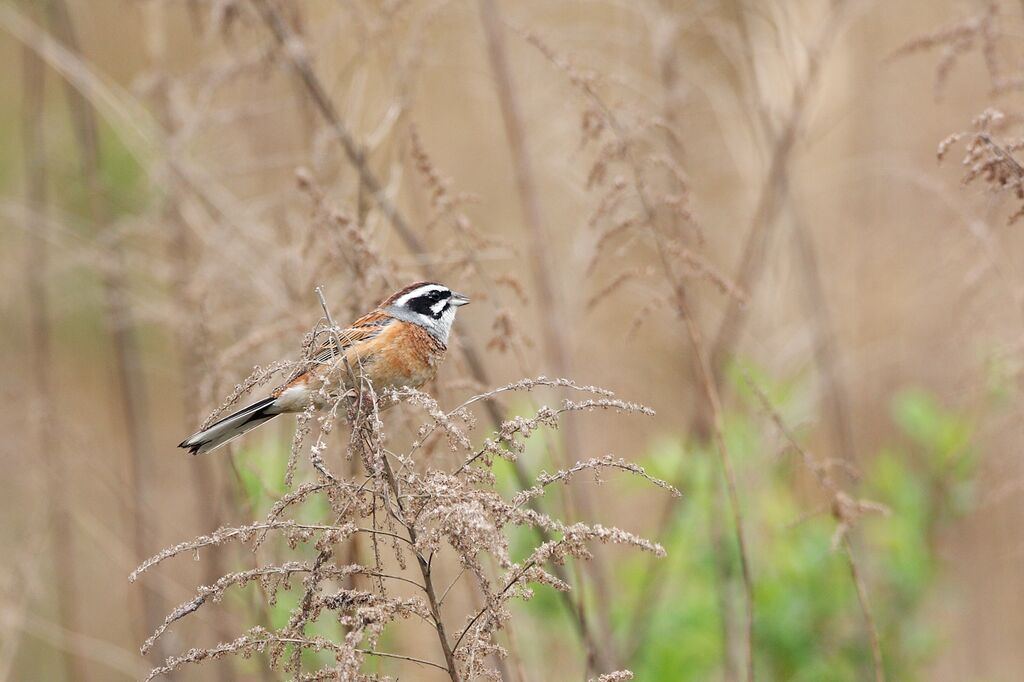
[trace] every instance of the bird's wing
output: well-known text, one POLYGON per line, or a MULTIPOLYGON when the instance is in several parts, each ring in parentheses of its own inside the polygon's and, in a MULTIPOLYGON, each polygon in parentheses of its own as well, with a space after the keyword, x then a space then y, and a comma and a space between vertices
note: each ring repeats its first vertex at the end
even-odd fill
POLYGON ((339 354, 339 345, 342 352, 358 344, 369 340, 375 337, 389 324, 395 319, 377 309, 355 321, 351 326, 332 334, 329 330, 323 330, 319 333, 324 337, 311 353, 308 362, 294 372, 284 385, 289 385, 298 379, 309 371, 309 365, 325 364, 334 360, 339 354))
POLYGON ((334 334, 326 331, 327 337, 319 346, 313 356, 315 361, 327 361, 338 355, 337 342, 340 342, 342 352, 343 351, 359 343, 374 338, 389 324, 394 321, 394 318, 380 311, 376 310, 358 319, 349 327, 334 334))

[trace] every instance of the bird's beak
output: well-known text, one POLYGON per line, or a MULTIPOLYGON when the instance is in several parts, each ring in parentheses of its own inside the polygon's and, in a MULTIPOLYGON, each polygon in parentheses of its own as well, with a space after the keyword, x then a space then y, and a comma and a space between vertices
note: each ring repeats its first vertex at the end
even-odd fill
POLYGON ((457 307, 465 305, 469 303, 470 299, 464 295, 452 291, 451 300, 451 304, 457 307))

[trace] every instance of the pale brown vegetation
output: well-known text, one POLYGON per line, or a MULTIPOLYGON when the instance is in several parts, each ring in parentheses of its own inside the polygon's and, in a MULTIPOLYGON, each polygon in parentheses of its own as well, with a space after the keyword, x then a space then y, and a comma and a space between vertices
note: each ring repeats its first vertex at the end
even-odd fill
MULTIPOLYGON (((22 677, 62 652, 47 674, 87 680, 177 673, 219 679, 497 678, 520 681, 565 676, 616 682, 659 641, 657 610, 685 578, 659 558, 687 504, 680 462, 654 475, 634 462, 673 437, 689 458, 711 455, 719 468, 705 539, 714 554, 723 680, 762 678, 757 591, 766 572, 763 523, 750 499, 779 461, 728 436, 729 418, 761 409, 760 437, 780 437, 801 463, 791 485, 809 518, 826 512, 857 596, 856 638, 865 645, 860 673, 883 679, 888 656, 874 582, 878 559, 859 541, 863 517, 886 507, 860 498, 854 474, 893 435, 886 402, 897 386, 919 383, 976 416, 988 450, 1016 452, 1017 428, 976 408, 989 380, 1019 384, 1024 313, 1019 231, 1024 205, 1018 4, 988 1, 965 8, 916 1, 905 11, 868 2, 571 3, 210 0, 91 4, 49 0, 0 6, 4 54, 21 64, 14 92, 24 144, 0 209, 15 228, 2 239, 0 306, 29 332, 0 340, 8 456, 11 566, 0 577, 0 680, 22 677), (328 409, 247 438, 222 457, 182 460, 169 454, 182 434, 246 399, 307 359, 316 341, 371 308, 386 292, 421 276, 442 280, 472 295, 438 381, 424 392, 347 396, 328 409), (734 366, 747 359, 792 382, 806 433, 752 381, 757 406, 737 400, 734 366), (551 587, 560 641, 542 641, 517 601, 551 587), (537 375, 592 381, 658 407, 658 417, 601 389, 537 375), (613 543, 645 551, 632 585, 613 543), (301 597, 285 623, 275 626, 285 594, 301 597), (378 399, 404 403, 378 414, 378 399)), ((1002 494, 947 547, 955 582, 975 599, 943 640, 935 680, 1018 670, 1020 622, 1003 595, 1019 586, 1015 562, 1019 465, 1008 455, 989 464, 1002 494), (979 648, 995 663, 973 667, 979 648)))
POLYGON ((542 378, 521 381, 474 397, 447 413, 426 393, 407 389, 378 396, 364 379, 361 390, 332 398, 329 385, 321 389, 332 404, 311 428, 312 412, 300 418, 288 473, 289 484, 306 439, 317 432, 307 455, 317 478, 301 483, 274 504, 265 521, 228 528, 171 547, 145 561, 131 576, 132 581, 164 561, 231 542, 251 543, 254 552, 274 533, 293 551, 311 543, 316 551, 315 560, 285 560, 227 574, 172 611, 142 647, 147 653, 173 624, 209 602, 222 601, 227 590, 256 582, 271 605, 279 592, 301 585, 302 595, 286 626, 275 630, 258 626, 230 642, 192 649, 151 671, 148 680, 186 665, 229 655, 250 656, 267 650, 271 666, 301 679, 377 679, 361 673, 365 656, 397 658, 444 670, 452 680, 502 677, 487 659, 508 655, 495 638, 509 621, 508 600, 531 598, 535 583, 568 592, 570 586, 543 568, 550 563, 561 566, 570 558, 589 559, 595 542, 629 545, 663 556, 662 547, 619 528, 560 521, 527 506, 556 481, 566 485, 583 471, 619 470, 638 475, 678 496, 679 492, 635 465, 610 455, 577 462, 567 470, 538 476, 537 484, 506 499, 494 490, 496 479, 490 468, 497 458, 514 461, 525 451, 526 441, 540 429, 557 429, 565 413, 600 410, 653 415, 643 406, 619 400, 606 390, 542 378), (560 387, 586 397, 563 401, 558 408, 542 407, 534 416, 511 418, 487 439, 475 444, 467 433, 474 423, 468 406, 515 391, 534 391, 544 387, 560 387), (433 661, 379 648, 379 637, 392 621, 418 618, 435 630, 441 656, 433 661), (392 451, 379 405, 398 401, 416 406, 431 418, 407 451, 392 451), (484 605, 460 617, 443 608, 445 597, 464 577, 474 582, 484 605), (360 463, 351 479, 333 472, 328 461, 339 460, 325 439, 341 416, 350 428, 343 459, 360 463), (515 562, 509 552, 508 531, 513 526, 537 527, 554 536, 515 562), (285 518, 318 496, 326 497, 333 518, 329 524, 301 523, 285 518), (364 563, 334 564, 339 547, 358 534, 366 534, 372 550, 364 563), (337 620, 346 633, 342 642, 307 634, 306 628, 322 619, 337 620), (312 671, 303 668, 303 650, 330 651, 335 663, 312 671), (442 434, 456 465, 451 471, 437 465, 436 434, 442 434), (372 578, 365 589, 352 588, 350 578, 358 575, 372 578), (453 577, 440 572, 445 565, 458 565, 453 577), (404 596, 395 587, 414 587, 413 596, 404 596), (413 565, 420 569, 417 578, 407 575, 413 565))

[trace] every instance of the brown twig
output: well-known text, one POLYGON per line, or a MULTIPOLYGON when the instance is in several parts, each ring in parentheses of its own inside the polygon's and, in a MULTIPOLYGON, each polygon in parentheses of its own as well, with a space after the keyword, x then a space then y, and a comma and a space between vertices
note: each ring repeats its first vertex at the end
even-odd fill
MULTIPOLYGON (((454 649, 447 636, 440 610, 439 600, 436 595, 431 573, 433 565, 417 550, 414 555, 424 581, 425 593, 427 597, 440 645, 445 658, 448 674, 453 682, 459 682, 460 678, 453 654, 454 649)), ((401 499, 399 489, 388 458, 384 457, 382 461, 388 483, 394 495, 395 502, 400 514, 404 515, 404 508, 401 499)), ((417 543, 417 535, 413 524, 408 524, 406 528, 410 545, 415 548, 417 543)))

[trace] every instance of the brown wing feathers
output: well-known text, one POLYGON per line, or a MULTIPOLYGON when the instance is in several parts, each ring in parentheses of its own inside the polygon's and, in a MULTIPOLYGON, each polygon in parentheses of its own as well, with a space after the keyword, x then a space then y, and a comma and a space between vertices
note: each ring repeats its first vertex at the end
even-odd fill
POLYGON ((323 332, 328 336, 311 355, 311 361, 315 367, 303 367, 298 370, 271 394, 275 396, 280 395, 287 387, 305 383, 310 379, 310 372, 316 369, 315 365, 321 365, 331 362, 338 354, 338 342, 341 346, 341 351, 345 351, 353 346, 370 340, 378 336, 387 325, 395 320, 378 309, 356 320, 350 327, 335 333, 323 332))

